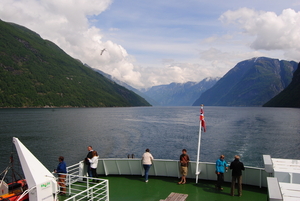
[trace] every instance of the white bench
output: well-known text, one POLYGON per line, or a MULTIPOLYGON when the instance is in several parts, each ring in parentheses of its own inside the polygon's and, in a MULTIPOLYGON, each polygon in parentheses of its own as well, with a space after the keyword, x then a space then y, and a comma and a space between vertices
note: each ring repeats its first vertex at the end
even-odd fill
POLYGON ((277 178, 273 177, 267 177, 268 191, 269 201, 283 201, 283 199, 281 191, 277 178))

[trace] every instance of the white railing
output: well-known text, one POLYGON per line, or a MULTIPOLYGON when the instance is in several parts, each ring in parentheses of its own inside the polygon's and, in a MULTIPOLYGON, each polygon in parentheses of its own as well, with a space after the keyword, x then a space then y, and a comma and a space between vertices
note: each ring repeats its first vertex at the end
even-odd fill
POLYGON ((82 161, 76 164, 74 164, 72 165, 67 167, 67 170, 68 174, 76 175, 80 175, 81 174, 80 170, 81 168, 80 167, 82 163, 82 161))
POLYGON ((109 201, 109 189, 108 180, 104 179, 81 176, 79 174, 75 175, 79 170, 80 165, 79 163, 76 165, 74 165, 67 168, 71 173, 72 174, 65 174, 66 176, 66 183, 67 189, 66 194, 70 197, 66 199, 64 200, 66 201, 76 201, 85 200, 94 201, 92 200, 99 201, 109 201))
MULTIPOLYGON (((97 172, 100 175, 143 175, 144 173, 142 164, 141 159, 131 159, 123 158, 119 159, 118 158, 114 159, 99 159, 98 163, 97 172)), ((155 176, 180 177, 179 170, 179 162, 176 160, 171 160, 155 159, 151 168, 150 167, 149 176, 155 176)), ((243 172, 243 184, 252 185, 262 187, 267 187, 267 179, 266 179, 269 175, 265 172, 263 168, 250 167, 246 166, 243 172)), ((200 162, 199 165, 200 174, 199 175, 199 179, 208 180, 216 180, 215 169, 215 164, 207 162, 200 162)), ((86 168, 83 161, 69 167, 68 171, 80 172, 78 174, 82 176, 86 175, 86 168)), ((196 162, 191 160, 189 167, 187 178, 196 179, 196 162)), ((231 172, 230 170, 224 174, 224 178, 226 182, 231 182, 231 172)))

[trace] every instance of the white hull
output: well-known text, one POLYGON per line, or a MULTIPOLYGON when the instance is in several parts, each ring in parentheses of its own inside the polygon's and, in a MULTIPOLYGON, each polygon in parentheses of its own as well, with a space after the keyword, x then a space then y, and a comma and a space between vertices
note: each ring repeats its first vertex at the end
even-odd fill
POLYGON ((58 190, 56 179, 54 175, 31 153, 19 140, 19 139, 14 137, 13 142, 15 145, 20 161, 28 186, 28 190, 24 194, 28 193, 30 201, 41 201, 39 200, 47 201, 51 201, 56 200, 56 194, 58 190))

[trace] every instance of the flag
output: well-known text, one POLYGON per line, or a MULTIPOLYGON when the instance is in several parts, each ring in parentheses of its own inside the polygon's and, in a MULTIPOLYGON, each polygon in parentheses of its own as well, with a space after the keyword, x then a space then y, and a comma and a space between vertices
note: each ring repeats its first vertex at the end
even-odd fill
POLYGON ((206 132, 206 123, 204 119, 201 121, 201 125, 202 127, 204 132, 206 132))
POLYGON ((204 114, 203 103, 200 108, 200 115, 201 127, 202 127, 204 132, 206 132, 206 123, 204 118, 204 114))

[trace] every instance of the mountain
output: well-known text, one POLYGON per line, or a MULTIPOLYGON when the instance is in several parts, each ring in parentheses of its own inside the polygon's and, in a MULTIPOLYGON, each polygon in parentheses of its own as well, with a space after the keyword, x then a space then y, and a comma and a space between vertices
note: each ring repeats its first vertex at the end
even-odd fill
POLYGON ((7 23, 0 20, 0 107, 60 107, 99 107, 132 106, 149 106, 149 103, 136 94, 113 82, 89 68, 85 66, 79 61, 73 58, 68 55, 51 41, 44 40, 36 33, 24 27, 11 23, 7 23))
POLYGON ((126 83, 121 81, 106 73, 104 73, 103 71, 91 67, 87 64, 84 65, 87 66, 91 68, 95 71, 99 73, 110 80, 122 86, 131 91, 132 91, 137 94, 143 98, 149 103, 152 105, 158 105, 158 103, 156 101, 149 97, 139 90, 133 87, 126 83))
POLYGON ((240 62, 220 79, 214 86, 206 91, 195 101, 194 106, 202 104, 209 106, 261 106, 279 93, 288 86, 292 79, 292 76, 297 67, 297 63, 293 61, 289 61, 274 59, 263 57, 258 57, 240 62))
POLYGON ((158 105, 165 106, 191 106, 195 101, 201 94, 202 93, 213 86, 220 78, 206 78, 200 82, 174 83, 173 83, 166 85, 162 85, 154 86, 144 92, 144 94, 156 101, 158 105))
POLYGON ((292 82, 281 92, 279 94, 263 105, 265 107, 295 107, 300 108, 300 63, 298 63, 298 67, 296 71, 295 71, 293 75, 292 82))

